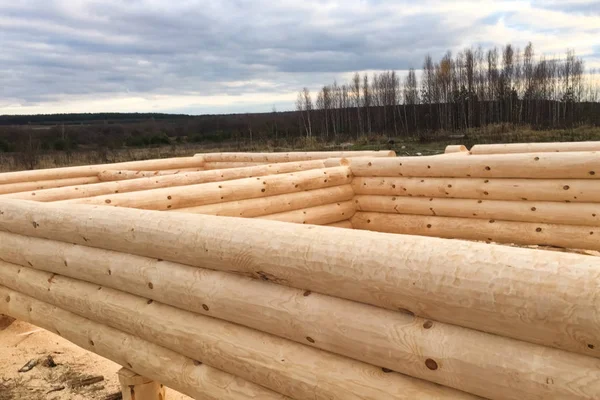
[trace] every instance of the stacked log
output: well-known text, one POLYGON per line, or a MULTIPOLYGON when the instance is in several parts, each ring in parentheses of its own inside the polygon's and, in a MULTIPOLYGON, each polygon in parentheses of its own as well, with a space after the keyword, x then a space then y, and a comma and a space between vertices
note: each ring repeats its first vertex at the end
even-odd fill
POLYGON ((403 236, 254 220, 102 207, 51 205, 0 200, 0 253, 4 262, 0 267, 0 285, 108 327, 174 351, 293 398, 470 398, 467 394, 450 390, 448 386, 492 399, 594 399, 600 391, 600 362, 597 347, 600 318, 597 295, 598 261, 592 257, 429 238, 403 236), (438 387, 389 371, 394 371, 447 386, 438 387), (177 235, 177 242, 164 239, 177 235))
POLYGON ((239 162, 248 163, 276 163, 298 161, 316 160, 330 158, 367 157, 393 157, 396 155, 394 151, 319 151, 317 152, 299 152, 277 153, 204 153, 196 154, 196 156, 201 157, 208 163, 215 162, 231 162, 235 163, 239 162))
POLYGON ((354 228, 384 232, 507 243, 542 245, 595 250, 600 249, 597 237, 600 233, 600 181, 596 172, 600 169, 600 154, 593 152, 571 152, 471 155, 464 157, 407 157, 392 159, 351 159, 351 169, 355 177, 352 186, 356 195, 355 202, 358 211, 351 221, 354 228))
POLYGON ((600 141, 590 141, 588 142, 560 142, 538 143, 523 143, 501 144, 475 145, 471 150, 472 154, 499 154, 522 153, 559 152, 571 152, 594 151, 600 151, 600 141))
MULTIPOLYGON (((58 189, 39 190, 3 196, 3 197, 46 202, 93 197, 111 194, 135 192, 160 188, 183 186, 211 182, 218 182, 250 177, 255 177, 323 168, 326 163, 322 160, 263 165, 261 166, 193 172, 184 171, 177 174, 170 174, 166 176, 156 175, 149 177, 138 177, 142 173, 117 170, 113 171, 104 171, 99 175, 101 180, 105 178, 113 181, 81 186, 74 186, 58 189), (125 179, 119 179, 114 177, 125 176, 125 179)), ((341 164, 341 160, 331 160, 332 166, 341 164)))
POLYGON ((315 170, 302 171, 294 173, 273 175, 261 177, 240 179, 228 181, 148 190, 136 192, 115 194, 62 201, 58 203, 71 204, 88 204, 109 205, 117 207, 127 207, 156 210, 165 210, 186 208, 218 203, 222 203, 246 199, 264 198, 279 195, 332 187, 348 184, 352 181, 349 167, 335 167, 315 170))

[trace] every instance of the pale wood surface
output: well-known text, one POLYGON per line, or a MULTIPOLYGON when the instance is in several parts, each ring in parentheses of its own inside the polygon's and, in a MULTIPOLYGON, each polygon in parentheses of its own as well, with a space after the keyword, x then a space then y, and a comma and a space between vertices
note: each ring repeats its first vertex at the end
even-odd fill
POLYGON ((438 178, 416 177, 380 177, 364 178, 358 177, 353 179, 352 184, 355 194, 400 196, 438 198, 459 198, 489 200, 540 201, 572 202, 577 203, 600 203, 600 181, 596 180, 568 179, 497 179, 467 178, 438 178))
POLYGON ((306 208, 274 214, 257 217, 257 218, 271 220, 303 224, 326 225, 339 222, 350 219, 355 214, 355 206, 353 201, 344 201, 306 208))
MULTIPOLYGON (((143 178, 131 179, 127 181, 109 182, 79 186, 67 187, 59 190, 52 189, 21 193, 17 195, 7 195, 2 197, 41 201, 54 201, 92 197, 110 194, 133 192, 158 188, 182 186, 212 182, 217 182, 251 177, 255 177, 323 168, 325 167, 323 160, 284 163, 232 169, 194 172, 183 172, 166 176, 155 176, 143 178)), ((105 171, 106 173, 115 174, 123 173, 123 171, 105 171)), ((138 172, 132 172, 134 177, 138 172)))
POLYGON ((266 162, 204 162, 204 168, 208 170, 220 169, 237 168, 245 167, 263 165, 268 163, 266 162))
POLYGON ((445 154, 460 153, 469 153, 469 151, 466 146, 462 145, 448 145, 445 149, 445 154))
POLYGON ((0 230, 143 255, 211 269, 237 272, 291 286, 392 309, 409 309, 419 316, 594 356, 600 355, 600 299, 597 295, 600 272, 598 257, 540 251, 456 240, 389 234, 260 220, 177 213, 164 213, 132 209, 51 204, 8 200, 1 200, 0 230), (164 240, 174 236, 178 240, 164 240))
POLYGON ((302 171, 288 174, 271 175, 262 177, 240 179, 227 181, 157 189, 68 200, 59 202, 65 204, 75 204, 73 203, 108 205, 116 207, 126 207, 157 210, 167 210, 254 198, 258 198, 342 185, 350 183, 352 179, 348 167, 337 167, 315 170, 302 171))
POLYGON ((348 184, 340 186, 272 196, 261 198, 240 200, 231 202, 219 203, 187 208, 176 209, 172 212, 185 212, 223 216, 229 216, 250 218, 300 209, 306 207, 313 207, 330 203, 348 201, 353 199, 354 195, 351 185, 348 184))
POLYGON ((286 162, 297 161, 314 160, 332 158, 359 157, 394 157, 396 152, 390 151, 318 151, 316 152, 304 152, 270 153, 200 153, 195 155, 203 157, 206 162, 286 162))
MULTIPOLYGON (((158 302, 150 302, 145 298, 108 288, 99 289, 99 285, 23 268, 21 273, 29 276, 28 282, 20 278, 25 294, 99 323, 139 337, 150 342, 197 360, 216 368, 299 400, 320 399, 340 400, 433 398, 438 399, 472 399, 474 396, 396 373, 386 373, 380 368, 228 322, 178 309, 158 302)), ((19 267, 15 266, 14 277, 19 267)))
POLYGON ((528 222, 539 222, 553 224, 600 226, 600 203, 571 203, 528 201, 507 201, 443 198, 430 198, 399 196, 359 195, 354 198, 357 210, 398 214, 409 214, 429 216, 436 216, 487 219, 528 222))
POLYGON ((465 157, 443 157, 435 156, 384 158, 356 158, 350 160, 352 172, 356 176, 384 176, 399 177, 403 176, 424 177, 498 178, 571 179, 600 179, 600 152, 572 152, 570 153, 534 153, 483 155, 472 155, 465 157))
POLYGON ((436 237, 452 239, 463 239, 492 242, 528 245, 543 245, 577 249, 600 250, 600 229, 596 226, 564 225, 529 222, 524 222, 466 218, 433 216, 393 214, 374 212, 359 212, 352 218, 352 223, 355 228, 382 232, 436 237))
POLYGON ((492 399, 549 399, 592 398, 600 389, 600 360, 412 316, 406 313, 396 312, 221 272, 205 270, 118 253, 22 237, 1 235, 14 247, 35 246, 36 256, 20 262, 51 271, 46 273, 3 263, 0 272, 0 283, 27 293, 38 293, 42 298, 67 304, 84 301, 99 305, 104 299, 91 288, 89 296, 80 291, 73 294, 68 279, 54 274, 67 274, 104 286, 123 290, 194 312, 227 320, 403 373, 456 388, 492 399), (52 243, 60 257, 51 255, 44 262, 44 252, 52 243), (427 358, 435 360, 439 368, 434 372, 424 364, 427 358), (147 283, 153 281, 153 288, 149 289, 147 283), (552 380, 554 385, 548 385, 546 379, 552 380), (366 340, 370 351, 365 353, 366 340), (63 265, 68 258, 68 266, 63 265))
POLYGON ((263 399, 282 400, 288 398, 267 389, 226 373, 134 336, 98 323, 3 287, 0 287, 0 299, 10 298, 10 302, 0 301, 0 311, 9 313, 19 319, 41 327, 57 334, 83 348, 109 359, 142 375, 150 378, 189 396, 199 399, 220 400, 232 400, 263 399))
POLYGON ((521 143, 499 144, 474 145, 470 151, 474 154, 497 154, 520 153, 549 152, 569 152, 592 151, 600 151, 600 141, 590 141, 588 142, 560 142, 538 143, 521 143))
POLYGON ((175 175, 187 172, 192 172, 203 171, 205 168, 183 168, 179 169, 162 170, 148 171, 124 170, 108 170, 102 171, 97 175, 101 182, 106 182, 119 181, 149 177, 153 177, 169 175, 175 175))
POLYGON ((164 386, 160 383, 144 377, 126 368, 123 368, 117 372, 118 375, 122 393, 122 400, 166 400, 166 391, 164 386))
POLYGON ((93 184, 100 182, 99 178, 95 176, 89 176, 87 177, 81 177, 51 180, 22 182, 6 184, 0 185, 0 194, 4 195, 11 194, 21 194, 21 192, 26 192, 54 188, 60 188, 68 186, 93 184))
POLYGON ((0 173, 0 185, 11 183, 74 178, 95 176, 102 171, 111 169, 138 170, 157 170, 179 168, 202 167, 204 160, 202 157, 182 157, 178 158, 173 158, 125 162, 117 163, 58 168, 0 173))

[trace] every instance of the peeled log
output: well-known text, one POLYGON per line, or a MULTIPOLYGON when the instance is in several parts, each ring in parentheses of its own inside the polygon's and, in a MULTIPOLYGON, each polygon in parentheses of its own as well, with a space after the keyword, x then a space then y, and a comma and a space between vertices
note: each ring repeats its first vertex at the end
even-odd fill
POLYGON ((97 176, 90 176, 88 177, 84 177, 61 179, 41 181, 23 182, 0 185, 0 194, 12 194, 24 192, 28 192, 34 190, 39 190, 51 188, 59 188, 76 185, 86 185, 100 182, 97 176))
POLYGON ((299 152, 277 153, 201 153, 196 155, 204 158, 205 162, 257 162, 272 163, 313 160, 321 160, 329 158, 362 157, 395 157, 395 151, 323 151, 321 152, 299 152))
POLYGON ((202 167, 204 160, 202 157, 187 157, 151 160, 126 162, 109 164, 103 164, 83 166, 58 168, 0 173, 0 185, 11 183, 35 181, 85 177, 95 176, 105 170, 119 169, 130 170, 155 170, 179 168, 202 167))
POLYGON ((177 209, 173 212, 183 212, 203 214, 223 216, 228 216, 249 218, 262 216, 296 210, 308 207, 314 207, 326 204, 352 200, 354 193, 350 184, 327 188, 260 198, 235 201, 233 202, 219 203, 195 207, 177 209))
POLYGON ((348 299, 394 310, 407 309, 423 317, 593 356, 600 357, 600 299, 597 295, 600 278, 600 259, 593 257, 435 238, 394 235, 355 230, 338 229, 332 235, 332 228, 258 220, 178 213, 167 213, 130 209, 29 202, 17 200, 0 200, 0 230, 168 260, 199 267, 245 274, 260 279, 268 279, 285 285, 348 299))
POLYGON ((170 175, 174 175, 187 172, 192 172, 203 171, 205 168, 182 168, 184 169, 166 170, 146 171, 124 170, 107 170, 103 171, 98 174, 98 178, 103 182, 121 181, 126 180, 142 178, 147 177, 152 177, 170 175))
POLYGON ((345 221, 342 221, 325 225, 326 226, 341 228, 349 229, 353 229, 353 227, 349 219, 345 221))
POLYGON ((589 142, 560 142, 538 143, 522 143, 500 144, 477 145, 473 146, 471 150, 472 154, 498 154, 521 153, 552 152, 570 152, 593 151, 600 151, 600 141, 591 141, 589 142))
POLYGON ((261 219, 273 220, 285 222, 304 224, 325 225, 346 220, 352 217, 355 212, 354 201, 346 201, 344 202, 339 202, 285 212, 257 217, 261 219))
POLYGON ((356 194, 373 195, 442 198, 455 198, 488 200, 545 201, 583 203, 600 203, 600 181, 595 180, 545 179, 534 180, 528 179, 491 179, 469 178, 402 178, 386 177, 384 178, 353 178, 352 185, 356 194))
POLYGON ((23 289, 23 293, 96 322, 136 336, 155 344, 197 360, 216 368, 299 400, 320 399, 359 400, 432 398, 441 399, 474 399, 470 395, 447 388, 442 388, 430 383, 394 373, 388 375, 378 367, 320 350, 235 324, 183 310, 124 292, 108 288, 99 289, 99 285, 21 267, 21 274, 27 277, 27 281, 18 276, 19 267, 2 263, 2 276, 12 275, 6 280, 23 289))
POLYGON ((358 212, 352 220, 353 226, 357 229, 363 229, 381 232, 438 237, 452 239, 462 239, 503 243, 511 243, 525 245, 543 245, 577 249, 600 250, 600 231, 598 227, 550 224, 527 222, 504 221, 491 219, 487 220, 467 218, 441 217, 414 215, 392 214, 372 212, 358 212))
POLYGON ((262 165, 266 164, 268 162, 206 162, 203 167, 208 170, 220 169, 237 168, 253 166, 262 165))
POLYGON ((600 153, 594 152, 573 152, 571 153, 535 153, 484 155, 471 155, 467 157, 441 157, 437 156, 415 157, 381 158, 368 159, 358 158, 350 160, 352 172, 355 176, 370 177, 445 177, 490 178, 520 178, 543 179, 595 179, 600 178, 600 153))
POLYGON ((600 204, 592 203, 583 203, 571 204, 555 202, 513 201, 482 200, 466 199, 437 198, 425 199, 417 197, 396 196, 359 195, 354 198, 358 211, 435 216, 485 219, 556 224, 595 226, 600 226, 600 204))
POLYGON ((20 293, 0 286, 0 298, 10 301, 0 301, 0 311, 9 313, 17 318, 50 331, 85 349, 117 363, 140 374, 194 398, 206 400, 237 400, 258 399, 283 400, 288 398, 272 391, 221 371, 134 336, 82 317, 20 293))
MULTIPOLYGON (((228 273, 209 270, 126 254, 0 232, 0 254, 13 263, 117 289, 197 313, 229 321, 412 376, 428 380, 493 399, 536 399, 585 397, 598 390, 587 377, 598 376, 600 360, 456 326, 414 317, 409 310, 397 312, 228 273), (423 367, 427 358, 435 360, 439 367, 435 372, 423 367), (555 381, 553 385, 546 384, 548 379, 555 381), (314 343, 307 342, 307 337, 313 338, 314 343), (364 350, 368 341, 368 353, 364 350)), ((6 268, 0 268, 0 283, 27 291, 37 281, 26 269, 4 264, 6 268)), ((49 274, 38 281, 49 287, 48 280, 53 274, 49 274)), ((68 293, 53 286, 52 295, 68 293)))
POLYGON ((462 145, 448 145, 445 149, 445 154, 460 153, 469 153, 469 151, 466 146, 462 145))
MULTIPOLYGON (((228 181, 148 190, 129 193, 123 193, 63 201, 59 203, 66 204, 97 204, 145 209, 160 210, 176 209, 253 198, 258 198, 348 184, 352 181, 348 166, 332 168, 304 171, 288 174, 282 174, 263 177, 239 179, 228 181)), ((222 174, 225 170, 219 170, 222 174)))
POLYGON ((211 182, 216 182, 251 177, 261 176, 323 168, 325 167, 322 159, 317 161, 297 162, 267 165, 224 170, 191 172, 146 178, 132 179, 125 182, 107 182, 82 186, 67 187, 60 190, 54 189, 21 193, 4 197, 41 201, 45 202, 92 197, 116 193, 125 193, 159 188, 181 186, 211 182))

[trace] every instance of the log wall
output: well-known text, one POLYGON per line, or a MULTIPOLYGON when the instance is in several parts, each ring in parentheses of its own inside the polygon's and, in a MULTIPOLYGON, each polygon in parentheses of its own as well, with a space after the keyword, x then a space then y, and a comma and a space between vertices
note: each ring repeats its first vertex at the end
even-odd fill
POLYGON ((472 155, 452 146, 447 149, 448 155, 424 157, 405 157, 385 159, 351 159, 351 169, 355 177, 351 185, 356 195, 354 200, 357 212, 352 219, 353 228, 394 233, 464 239, 489 242, 550 246, 581 249, 600 250, 600 173, 600 154, 595 151, 551 152, 472 155))

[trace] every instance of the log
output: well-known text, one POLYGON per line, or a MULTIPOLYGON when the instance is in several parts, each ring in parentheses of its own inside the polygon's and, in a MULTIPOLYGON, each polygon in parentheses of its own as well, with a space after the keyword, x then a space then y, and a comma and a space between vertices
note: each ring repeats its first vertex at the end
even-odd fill
POLYGON ((21 182, 17 183, 5 184, 0 185, 0 195, 9 194, 33 191, 51 188, 60 188, 75 185, 85 185, 100 182, 98 178, 94 176, 87 177, 84 177, 61 179, 41 181, 21 182))
POLYGON ((239 179, 230 181, 190 185, 182 187, 172 187, 127 193, 123 193, 63 201, 59 203, 66 204, 99 204, 117 207, 126 207, 157 210, 167 210, 254 198, 259 198, 349 184, 351 180, 349 167, 337 167, 324 169, 303 171, 289 174, 274 175, 263 177, 239 179))
POLYGON ((172 212, 184 212, 224 216, 231 216, 249 218, 257 217, 290 211, 308 207, 314 207, 326 204, 352 200, 354 193, 350 184, 327 188, 260 198, 213 204, 201 206, 177 209, 172 212))
POLYGON ((187 172, 192 172, 203 171, 205 168, 181 168, 183 169, 167 170, 144 171, 126 170, 109 170, 101 171, 98 175, 99 181, 106 182, 119 181, 149 177, 153 177, 169 175, 175 175, 187 172))
POLYGON ((354 200, 359 211, 430 216, 470 218, 526 222, 537 222, 551 224, 580 225, 600 227, 600 204, 592 203, 584 203, 570 204, 555 202, 525 201, 509 201, 439 198, 424 199, 419 197, 364 195, 357 195, 354 200))
POLYGON ((445 154, 460 153, 469 153, 469 151, 466 146, 462 145, 448 145, 445 149, 445 154))
POLYGON ((342 202, 332 203, 319 206, 311 207, 285 212, 256 217, 262 219, 302 224, 325 225, 335 223, 347 220, 353 216, 355 212, 354 201, 346 201, 342 202))
POLYGON ((487 179, 465 178, 405 178, 385 177, 387 178, 354 178, 352 184, 355 194, 439 198, 455 198, 485 200, 529 201, 545 201, 583 203, 600 203, 600 181, 592 180, 558 179, 541 179, 537 180, 525 179, 487 179))
POLYGON ((21 276, 28 276, 29 283, 19 278, 18 266, 7 266, 7 275, 2 267, 2 276, 12 275, 15 286, 22 287, 25 291, 17 291, 99 323, 136 336, 160 346, 200 361, 208 365, 299 400, 320 399, 403 399, 426 398, 447 399, 471 399, 475 397, 449 388, 441 388, 431 383, 394 373, 387 374, 377 367, 326 352, 265 333, 221 320, 193 313, 114 289, 100 287, 95 284, 21 267, 21 276))
POLYGON ((0 287, 0 299, 10 298, 10 302, 0 301, 0 311, 9 313, 19 319, 50 331, 89 351, 111 360, 140 374, 160 382, 167 386, 187 395, 199 399, 221 400, 226 399, 234 400, 261 399, 283 400, 289 398, 252 383, 226 373, 134 336, 87 319, 4 287, 0 287))
POLYGON ((162 159, 105 164, 47 169, 1 173, 0 176, 0 185, 12 183, 36 181, 86 177, 95 176, 105 170, 121 169, 138 170, 155 170, 179 168, 202 167, 204 160, 202 157, 182 157, 176 158, 162 159))
POLYGON ((508 221, 450 217, 392 214, 372 212, 361 212, 352 219, 352 223, 355 228, 381 232, 438 237, 452 239, 461 239, 527 245, 542 245, 576 249, 600 250, 600 242, 598 238, 600 231, 598 227, 508 221))
POLYGON ((126 368, 122 368, 117 372, 122 394, 122 400, 134 400, 138 399, 149 400, 165 400, 165 389, 164 385, 145 377, 143 377, 132 371, 126 368))
POLYGON ((435 177, 512 178, 551 179, 595 179, 600 178, 600 154, 596 152, 573 152, 571 153, 534 153, 512 154, 482 155, 471 155, 467 157, 442 157, 436 156, 385 158, 376 158, 372 159, 358 158, 350 160, 352 172, 355 176, 366 177, 384 176, 391 177, 435 177))
POLYGON ((203 167, 208 170, 221 169, 237 168, 253 166, 262 165, 267 164, 267 162, 206 162, 203 167))
POLYGON ((353 227, 349 219, 345 221, 341 221, 336 223, 326 224, 326 226, 341 228, 349 229, 353 229, 353 227))
POLYGON ((259 162, 272 163, 313 160, 321 160, 329 158, 366 157, 395 157, 395 151, 383 151, 331 151, 309 152, 268 153, 204 153, 196 154, 196 156, 203 157, 206 162, 259 162))
MULTIPOLYGON (((571 398, 574 392, 586 393, 584 376, 597 376, 599 360, 588 357, 416 317, 407 310, 399 312, 348 301, 223 272, 200 269, 179 264, 125 254, 10 234, 0 234, 0 249, 4 257, 22 265, 50 272, 39 280, 46 286, 53 274, 65 275, 106 287, 125 291, 179 308, 229 321, 412 376, 428 380, 493 399, 551 398, 552 394, 571 398), (423 366, 426 359, 436 360, 438 368, 435 372, 423 366), (33 249, 26 256, 22 249, 33 249), (314 343, 307 342, 307 337, 313 338, 314 343), (547 379, 556 383, 548 386, 547 379)), ((27 268, 14 273, 14 267, 0 268, 0 281, 21 288, 28 288, 36 281, 27 268)))
POLYGON ((55 201, 91 197, 117 193, 125 193, 159 188, 181 186, 211 182, 218 182, 236 179, 285 173, 324 168, 324 164, 322 160, 317 161, 297 162, 266 165, 261 166, 212 171, 188 172, 166 176, 132 179, 126 182, 110 182, 81 186, 75 186, 58 190, 50 189, 42 191, 27 192, 16 195, 4 196, 8 198, 18 198, 28 200, 34 199, 38 201, 55 201))
POLYGON ((590 141, 588 142, 560 142, 538 143, 522 143, 500 144, 474 145, 471 150, 472 154, 502 154, 525 153, 554 152, 570 152, 593 151, 600 151, 600 141, 590 141))
POLYGON ((593 356, 600 357, 600 308, 597 283, 600 279, 599 258, 582 255, 540 251, 463 241, 337 229, 334 235, 331 227, 309 226, 261 220, 178 213, 165 213, 132 209, 29 202, 18 200, 0 200, 0 230, 157 258, 210 269, 234 272, 291 286, 395 310, 406 309, 427 318, 593 356))

